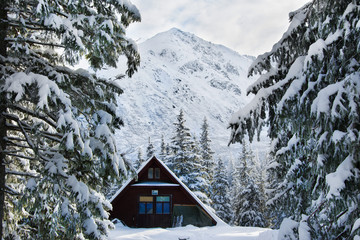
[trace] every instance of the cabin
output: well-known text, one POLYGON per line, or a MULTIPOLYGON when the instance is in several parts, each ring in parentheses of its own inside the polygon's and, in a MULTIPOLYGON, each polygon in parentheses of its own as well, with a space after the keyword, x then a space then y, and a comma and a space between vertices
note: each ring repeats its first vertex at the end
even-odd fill
POLYGON ((165 228, 181 226, 185 226, 190 224, 199 227, 216 225, 218 220, 217 216, 205 206, 171 170, 161 161, 155 157, 152 157, 139 168, 135 177, 127 181, 114 195, 110 200, 113 208, 110 212, 110 219, 117 219, 127 226, 137 228, 146 228, 161 227, 165 228))

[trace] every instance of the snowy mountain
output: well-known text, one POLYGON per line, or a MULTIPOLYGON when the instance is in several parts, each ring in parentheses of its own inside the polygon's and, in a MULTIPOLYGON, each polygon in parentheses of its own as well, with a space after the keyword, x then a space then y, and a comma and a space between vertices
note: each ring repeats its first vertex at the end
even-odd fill
MULTIPOLYGON (((144 155, 149 136, 156 149, 160 146, 161 135, 164 135, 165 142, 169 142, 173 134, 173 126, 180 109, 184 110, 187 127, 198 137, 203 119, 206 117, 210 126, 210 137, 213 143, 212 147, 216 154, 229 157, 229 151, 235 157, 239 153, 237 144, 227 148, 230 132, 227 127, 232 113, 249 101, 249 97, 246 96, 246 89, 254 80, 247 78, 247 70, 255 58, 248 56, 243 56, 224 46, 211 43, 200 38, 193 34, 184 32, 174 28, 166 32, 160 33, 140 44, 139 49, 141 56, 141 65, 139 70, 131 79, 127 78, 120 80, 120 85, 125 91, 119 98, 120 106, 119 110, 124 118, 125 125, 117 135, 121 151, 136 156, 140 146, 144 155)), ((110 77, 117 75, 120 70, 103 70, 100 75, 110 77)))

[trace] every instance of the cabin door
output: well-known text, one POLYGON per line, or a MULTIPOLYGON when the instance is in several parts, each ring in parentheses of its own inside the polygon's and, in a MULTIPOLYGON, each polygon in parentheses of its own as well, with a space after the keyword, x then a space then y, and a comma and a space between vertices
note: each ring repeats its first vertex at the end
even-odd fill
POLYGON ((138 213, 138 222, 137 227, 143 228, 164 227, 171 227, 171 219, 172 215, 171 206, 171 195, 163 195, 159 196, 139 196, 138 213))

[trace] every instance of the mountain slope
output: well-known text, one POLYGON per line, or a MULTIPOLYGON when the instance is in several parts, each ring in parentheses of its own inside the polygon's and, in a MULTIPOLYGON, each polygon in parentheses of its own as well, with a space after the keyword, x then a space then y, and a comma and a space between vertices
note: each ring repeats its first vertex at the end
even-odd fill
MULTIPOLYGON (((254 58, 249 56, 243 56, 221 45, 217 45, 206 41, 194 35, 174 28, 166 32, 161 33, 138 45, 141 56, 141 65, 139 70, 131 79, 125 78, 119 82, 125 92, 119 98, 120 106, 119 110, 124 118, 125 125, 117 135, 121 151, 131 152, 135 156, 140 146, 144 154, 150 136, 155 147, 159 147, 161 135, 164 135, 165 141, 169 143, 173 133, 173 125, 180 110, 184 110, 187 125, 195 135, 199 136, 201 125, 205 116, 210 126, 210 137, 213 143, 212 147, 219 156, 229 155, 229 151, 238 153, 237 146, 227 147, 230 131, 226 128, 232 113, 248 102, 249 98, 246 94, 246 89, 254 80, 247 78, 247 71, 254 58)), ((118 74, 118 70, 108 70, 100 72, 100 75, 110 77, 118 74)))

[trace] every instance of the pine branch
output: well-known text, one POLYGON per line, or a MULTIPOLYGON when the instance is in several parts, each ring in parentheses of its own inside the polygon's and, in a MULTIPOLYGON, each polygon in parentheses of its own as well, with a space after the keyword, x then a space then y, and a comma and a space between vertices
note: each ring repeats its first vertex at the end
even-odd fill
MULTIPOLYGON (((39 45, 55 47, 62 48, 67 48, 63 45, 51 43, 49 43, 38 41, 36 41, 32 39, 26 38, 21 38, 21 42, 26 42, 26 43, 39 45)), ((13 43, 18 42, 19 38, 5 38, 4 41, 11 43, 13 43)))

